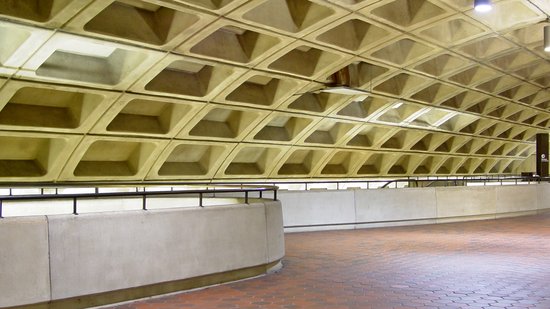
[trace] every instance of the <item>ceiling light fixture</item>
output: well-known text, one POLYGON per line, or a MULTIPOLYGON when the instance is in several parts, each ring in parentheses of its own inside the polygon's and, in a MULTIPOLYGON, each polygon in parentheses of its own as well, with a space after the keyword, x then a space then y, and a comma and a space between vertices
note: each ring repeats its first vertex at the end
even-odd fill
POLYGON ((475 0, 474 3, 474 9, 478 12, 487 12, 491 10, 492 8, 491 0, 475 0))
POLYGON ((325 88, 321 89, 320 92, 340 94, 343 95, 358 95, 362 96, 367 95, 371 92, 357 87, 357 67, 355 66, 349 65, 332 74, 330 78, 331 82, 327 84, 325 88))

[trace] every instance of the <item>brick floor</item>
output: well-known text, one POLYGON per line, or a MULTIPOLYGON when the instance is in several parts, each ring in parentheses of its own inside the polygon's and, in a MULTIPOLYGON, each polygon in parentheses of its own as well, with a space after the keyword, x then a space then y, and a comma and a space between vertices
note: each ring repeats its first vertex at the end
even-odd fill
POLYGON ((254 279, 191 292, 150 299, 112 307, 115 308, 355 308, 550 308, 550 214, 518 218, 424 226, 287 234, 286 239, 287 252, 284 262, 284 268, 278 273, 254 279))

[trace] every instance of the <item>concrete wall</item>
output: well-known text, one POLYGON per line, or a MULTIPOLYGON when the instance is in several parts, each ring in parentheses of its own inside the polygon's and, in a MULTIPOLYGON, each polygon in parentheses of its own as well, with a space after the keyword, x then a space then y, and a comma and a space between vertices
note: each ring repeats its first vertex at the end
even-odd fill
MULTIPOLYGON (((479 219, 494 218, 497 210, 496 204, 497 202, 497 187, 493 186, 485 187, 459 187, 439 188, 436 190, 437 210, 437 218, 441 220, 450 221, 459 221, 466 217, 473 219, 479 219)), ((522 190, 528 190, 527 186, 525 187, 518 187, 522 190)), ((511 188, 507 187, 504 192, 511 188)))
POLYGON ((167 210, 133 211, 114 213, 98 213, 27 218, 7 218, 0 220, 0 307, 6 307, 68 298, 189 278, 267 264, 281 259, 284 254, 284 238, 282 226, 282 210, 280 202, 270 201, 247 205, 213 206, 202 208, 188 208, 167 210))
POLYGON ((360 189, 336 191, 327 190, 305 191, 279 191, 278 196, 282 203, 285 232, 337 229, 348 229, 370 227, 438 223, 483 219, 491 219, 510 216, 533 214, 550 208, 550 184, 534 184, 532 185, 464 187, 411 188, 397 189, 380 189, 366 190, 360 189))
POLYGON ((279 191, 283 194, 278 196, 283 205, 283 216, 285 226, 290 225, 300 225, 335 224, 351 222, 355 219, 354 198, 353 191, 319 191, 279 191), (292 206, 287 207, 284 203, 288 203, 292 206))
POLYGON ((35 303, 49 300, 50 292, 48 249, 48 232, 47 221, 45 217, 23 217, 19 218, 0 219, 0 307, 11 306, 26 303, 35 303))
POLYGON ((355 205, 357 216, 357 222, 386 221, 390 221, 433 218, 436 210, 435 193, 434 188, 419 189, 417 188, 413 188, 406 190, 402 189, 358 190, 353 190, 355 197, 355 205))

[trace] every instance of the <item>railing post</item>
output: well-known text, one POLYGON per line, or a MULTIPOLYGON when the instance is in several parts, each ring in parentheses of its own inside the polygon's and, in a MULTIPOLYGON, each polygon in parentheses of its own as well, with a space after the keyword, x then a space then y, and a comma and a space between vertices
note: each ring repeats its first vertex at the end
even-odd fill
POLYGON ((142 208, 143 210, 147 210, 146 201, 146 194, 143 194, 142 197, 142 208))
POLYGON ((248 195, 249 191, 245 191, 245 204, 248 204, 248 195))
POLYGON ((273 193, 274 197, 274 201, 278 200, 277 199, 277 189, 274 189, 274 195, 273 193))
POLYGON ((259 198, 262 199, 263 197, 263 191, 260 190, 259 193, 259 198))
POLYGON ((3 218, 2 211, 2 201, 4 201, 0 199, 0 219, 3 218))
POLYGON ((77 208, 77 198, 75 197, 73 197, 73 213, 74 215, 78 215, 77 208))
POLYGON ((204 207, 203 204, 203 194, 201 191, 199 194, 199 205, 200 207, 204 207))

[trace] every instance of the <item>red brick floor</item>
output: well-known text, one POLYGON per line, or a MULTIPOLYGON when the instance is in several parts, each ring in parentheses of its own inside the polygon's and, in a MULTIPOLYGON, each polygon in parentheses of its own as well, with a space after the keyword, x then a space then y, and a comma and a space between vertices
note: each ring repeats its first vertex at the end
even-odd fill
POLYGON ((286 255, 283 269, 278 273, 254 279, 191 292, 150 299, 113 307, 120 308, 338 308, 550 308, 550 214, 509 219, 424 226, 286 234, 286 255))

